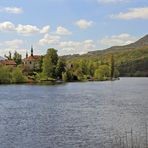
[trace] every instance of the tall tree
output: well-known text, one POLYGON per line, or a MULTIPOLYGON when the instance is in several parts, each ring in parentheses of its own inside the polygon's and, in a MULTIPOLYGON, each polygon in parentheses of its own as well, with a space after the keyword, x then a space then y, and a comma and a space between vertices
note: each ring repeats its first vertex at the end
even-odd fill
POLYGON ((9 50, 9 55, 7 56, 8 55, 4 55, 8 60, 12 60, 12 54, 9 50))
POLYGON ((53 49, 55 48, 51 48, 47 50, 47 54, 45 56, 43 60, 43 72, 46 77, 55 77, 56 75, 55 71, 58 60, 58 57, 57 50, 53 49))
POLYGON ((41 55, 40 60, 39 58, 39 63, 40 67, 39 65, 39 71, 42 72, 43 64, 43 60, 44 56, 41 55))
POLYGON ((64 59, 62 58, 61 57, 58 61, 56 68, 56 76, 60 78, 61 80, 62 78, 62 73, 65 72, 65 68, 66 64, 64 59))
POLYGON ((21 54, 19 54, 16 50, 13 56, 13 59, 17 64, 18 65, 22 63, 22 58, 21 54))
POLYGON ((51 62, 55 65, 57 65, 58 59, 58 57, 57 50, 53 48, 49 48, 47 51, 47 54, 50 59, 51 57, 51 62))
POLYGON ((111 62, 110 60, 111 64, 110 62, 111 68, 111 79, 115 78, 114 77, 115 68, 114 55, 112 53, 111 58, 111 62))

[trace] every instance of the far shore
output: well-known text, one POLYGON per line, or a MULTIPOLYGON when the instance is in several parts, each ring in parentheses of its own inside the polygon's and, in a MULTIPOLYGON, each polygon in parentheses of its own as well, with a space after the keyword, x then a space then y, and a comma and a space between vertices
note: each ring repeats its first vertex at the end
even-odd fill
POLYGON ((81 83, 86 82, 100 82, 113 81, 120 80, 122 78, 148 78, 148 77, 118 77, 120 78, 115 78, 111 80, 112 79, 102 80, 80 80, 70 81, 56 80, 42 80, 38 81, 34 80, 30 80, 25 82, 13 83, 0 83, 0 85, 20 85, 24 84, 35 85, 52 85, 61 84, 68 83, 83 82, 81 83))

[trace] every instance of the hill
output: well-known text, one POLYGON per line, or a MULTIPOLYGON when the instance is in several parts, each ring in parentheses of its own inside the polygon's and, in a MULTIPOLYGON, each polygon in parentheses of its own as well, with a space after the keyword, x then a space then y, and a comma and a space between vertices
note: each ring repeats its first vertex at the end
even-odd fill
POLYGON ((74 63, 77 61, 84 60, 88 60, 94 62, 98 61, 99 62, 107 63, 111 54, 114 55, 115 63, 115 64, 119 71, 120 72, 120 76, 148 76, 148 35, 145 36, 132 44, 130 44, 122 46, 114 46, 110 48, 104 50, 92 51, 82 55, 72 55, 64 56, 67 60, 70 63, 74 63))
POLYGON ((114 46, 104 50, 100 51, 101 50, 96 51, 92 51, 87 54, 99 54, 103 52, 103 53, 106 52, 115 52, 116 51, 117 52, 123 50, 134 49, 138 49, 146 47, 148 47, 148 35, 146 35, 137 41, 133 43, 127 45, 121 46, 114 46))

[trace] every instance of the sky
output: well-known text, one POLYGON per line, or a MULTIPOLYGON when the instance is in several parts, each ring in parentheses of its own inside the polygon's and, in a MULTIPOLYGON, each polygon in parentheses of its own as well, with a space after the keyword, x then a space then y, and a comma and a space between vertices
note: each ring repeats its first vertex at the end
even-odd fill
POLYGON ((15 50, 25 56, 26 52, 30 53, 31 44, 34 48, 34 54, 45 54, 48 48, 56 48, 59 55, 76 54, 81 54, 89 52, 87 51, 101 50, 112 46, 119 45, 125 45, 134 42, 148 33, 148 0, 1 0, 0 5, 0 56, 4 56, 4 54, 8 54, 9 51, 14 52, 15 50))

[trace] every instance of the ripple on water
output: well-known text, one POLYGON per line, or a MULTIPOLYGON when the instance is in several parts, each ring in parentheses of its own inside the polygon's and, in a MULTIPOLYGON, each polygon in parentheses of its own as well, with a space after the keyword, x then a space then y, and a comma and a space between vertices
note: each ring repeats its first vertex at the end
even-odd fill
POLYGON ((90 148, 103 147, 103 143, 108 143, 110 138, 117 134, 129 131, 133 128, 133 132, 141 135, 145 132, 144 127, 145 124, 148 120, 148 94, 147 90, 148 82, 148 78, 123 78, 119 81, 109 82, 97 82, 75 83, 69 83, 65 85, 50 86, 22 85, 0 85, 0 142, 1 148, 90 148))

